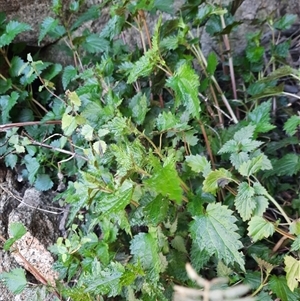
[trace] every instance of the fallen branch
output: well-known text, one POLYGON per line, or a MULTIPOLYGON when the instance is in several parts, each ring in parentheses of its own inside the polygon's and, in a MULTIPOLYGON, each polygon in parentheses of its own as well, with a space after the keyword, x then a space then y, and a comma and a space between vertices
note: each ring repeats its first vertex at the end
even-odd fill
POLYGON ((46 122, 40 121, 31 121, 15 123, 3 124, 5 125, 0 125, 0 132, 2 131, 6 131, 6 130, 14 127, 18 127, 34 125, 38 125, 53 124, 61 124, 61 120, 52 120, 48 121, 44 121, 46 122))

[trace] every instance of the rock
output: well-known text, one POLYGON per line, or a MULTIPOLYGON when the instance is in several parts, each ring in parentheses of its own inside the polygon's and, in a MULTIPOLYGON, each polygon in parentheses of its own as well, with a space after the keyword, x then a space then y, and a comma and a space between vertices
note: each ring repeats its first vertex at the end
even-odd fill
MULTIPOLYGON (((234 29, 230 35, 230 40, 231 52, 239 54, 245 49, 247 41, 246 39, 247 33, 249 33, 261 30, 265 33, 271 29, 266 25, 264 26, 254 21, 258 20, 265 20, 269 18, 277 19, 286 14, 297 14, 299 20, 300 14, 300 0, 288 0, 284 1, 270 0, 259 0, 255 1, 249 0, 244 0, 235 13, 235 20, 243 23, 234 29)), ((219 48, 210 35, 204 30, 203 31, 200 39, 203 52, 206 55, 213 50, 221 54, 225 49, 218 50, 219 48)), ((223 6, 228 5, 226 4, 233 1, 222 1, 223 6)))
MULTIPOLYGON (((247 42, 246 37, 248 33, 261 30, 265 33, 270 31, 268 25, 261 25, 255 20, 265 20, 269 17, 277 19, 287 13, 300 15, 300 1, 296 0, 285 1, 269 0, 259 0, 255 1, 249 0, 244 0, 235 13, 235 20, 243 22, 229 34, 231 50, 233 54, 239 54, 245 49, 247 42)), ((73 56, 68 56, 62 49, 62 44, 65 48, 65 42, 61 40, 47 47, 42 53, 43 57, 46 61, 58 62, 65 66, 71 64, 75 64, 69 59, 73 56)), ((199 38, 201 43, 201 48, 206 57, 211 51, 215 51, 221 57, 222 53, 226 52, 224 44, 217 41, 206 32, 206 28, 201 29, 199 38)), ((101 10, 101 14, 100 18, 85 24, 81 28, 87 28, 90 32, 99 33, 106 24, 109 19, 109 10, 106 8, 101 10)), ((142 47, 140 35, 135 28, 128 28, 122 34, 123 44, 142 47)), ((146 21, 151 35, 159 15, 151 15, 146 12, 146 21)), ((177 10, 183 0, 175 0, 173 5, 177 10)), ((223 7, 232 1, 231 0, 222 1, 223 7)), ((163 14, 163 20, 170 19, 170 15, 163 14)), ((80 35, 80 30, 73 34, 73 38, 80 35)), ((207 2, 217 2, 211 0, 207 2)), ((197 31, 194 36, 197 37, 197 31)))
MULTIPOLYGON (((4 251, 1 248, 0 250, 0 274, 4 272, 8 272, 13 269, 19 267, 19 266, 15 260, 11 257, 9 253, 4 251)), ((5 285, 5 284, 0 281, 0 301, 3 301, 14 300, 14 295, 9 291, 5 285)))
MULTIPOLYGON (((32 30, 23 33, 17 36, 16 42, 24 42, 30 46, 37 46, 40 25, 44 19, 48 16, 53 16, 51 10, 52 0, 25 0, 21 1, 15 0, 0 0, 0 4, 1 10, 7 15, 7 19, 10 20, 14 19, 28 24, 31 26, 32 30)), ((42 43, 42 46, 46 45, 52 42, 50 38, 46 38, 42 43)))
POLYGON ((58 226, 54 227, 53 222, 43 211, 39 211, 45 201, 42 194, 42 193, 33 188, 31 188, 26 190, 23 198, 23 202, 15 209, 10 213, 8 223, 8 229, 12 223, 19 222, 23 224, 27 229, 27 233, 14 244, 13 248, 17 248, 17 252, 13 252, 12 255, 18 264, 26 269, 30 268, 30 265, 40 273, 51 285, 55 286, 55 281, 58 277, 57 272, 53 271, 52 267, 54 262, 54 259, 51 254, 47 249, 47 248, 54 243, 59 235, 57 232, 58 226))
MULTIPOLYGON (((17 20, 26 23, 30 25, 32 29, 28 31, 22 33, 16 37, 15 42, 25 42, 27 46, 40 46, 42 47, 50 44, 56 41, 48 36, 46 36, 39 45, 38 40, 40 31, 40 27, 42 23, 46 17, 51 17, 55 18, 55 15, 52 11, 52 0, 25 0, 21 1, 17 0, 0 0, 1 11, 5 13, 8 20, 17 20)), ((62 18, 69 19, 68 8, 72 0, 63 0, 62 3, 63 7, 63 11, 62 18)), ((102 2, 102 0, 86 0, 85 3, 84 9, 94 4, 98 4, 102 2)))
MULTIPOLYGON (((300 2, 297 0, 287 0, 283 1, 271 0, 259 0, 255 1, 249 0, 244 0, 236 12, 235 16, 237 20, 244 23, 240 26, 231 35, 231 40, 232 48, 235 52, 239 52, 244 48, 246 43, 245 34, 247 32, 261 29, 261 26, 255 26, 250 23, 256 19, 264 19, 269 16, 277 17, 287 13, 292 13, 300 15, 300 2)), ((0 4, 2 11, 6 13, 9 20, 14 19, 27 23, 32 27, 31 31, 20 34, 15 41, 21 41, 31 46, 38 46, 38 38, 40 26, 45 18, 50 16, 55 17, 51 10, 52 0, 26 0, 22 1, 14 0, 0 0, 0 4)), ((100 18, 88 24, 83 25, 83 27, 88 27, 94 32, 99 32, 107 22, 109 18, 108 10, 102 10, 100 18)), ((203 50, 206 54, 216 46, 204 29, 200 37, 203 50)), ((85 7, 101 3, 103 0, 85 0, 85 7)), ((150 28, 154 26, 157 16, 151 17, 147 16, 147 22, 150 28)), ((42 40, 41 47, 53 43, 53 40, 47 36, 42 40)), ((131 31, 127 32, 129 36, 124 38, 126 41, 134 39, 136 32, 131 31)), ((67 12, 70 0, 63 1, 63 11, 67 12)), ((176 9, 182 2, 182 0, 177 0, 173 2, 176 9)), ((222 5, 224 6, 233 1, 231 0, 222 1, 222 5)), ((212 3, 217 1, 210 0, 212 3)))
MULTIPOLYGON (((55 17, 51 10, 52 0, 45 0, 41 1, 35 0, 27 0, 22 2, 15 0, 0 0, 2 11, 6 12, 8 20, 15 19, 27 23, 32 27, 31 31, 22 33, 18 35, 15 41, 24 42, 29 46, 43 46, 43 50, 41 53, 41 60, 59 63, 65 66, 72 64, 72 55, 67 55, 63 48, 67 47, 64 39, 56 41, 47 36, 43 39, 40 45, 38 45, 38 39, 40 26, 46 17, 55 17)), ((246 33, 263 29, 265 32, 269 30, 268 26, 257 25, 251 24, 257 19, 265 19, 270 16, 277 18, 287 13, 291 13, 300 15, 300 1, 296 0, 287 0, 283 1, 271 0, 259 0, 255 1, 249 0, 244 0, 236 12, 235 16, 236 20, 243 22, 230 35, 230 42, 232 53, 240 53, 245 49, 246 43, 246 33)), ((101 16, 96 20, 87 22, 80 27, 76 32, 72 34, 73 38, 77 37, 86 28, 92 32, 100 32, 109 19, 109 9, 104 7, 101 11, 101 16)), ((219 49, 219 43, 214 40, 203 28, 200 34, 201 47, 206 57, 210 51, 215 51, 220 55, 227 49, 219 49)), ((129 28, 123 33, 122 38, 127 45, 137 45, 141 46, 140 37, 133 28, 129 28)), ((152 32, 157 20, 158 15, 152 15, 146 14, 147 18, 147 24, 152 32)), ((85 0, 85 10, 92 5, 100 4, 103 0, 85 0)), ((68 7, 71 0, 67 0, 63 2, 63 9, 64 13, 62 18, 68 17, 68 7)), ((184 1, 182 0, 174 0, 174 7, 177 9, 184 1)), ((223 6, 228 5, 233 0, 226 0, 221 2, 223 6)), ((211 3, 215 2, 219 3, 219 1, 210 0, 211 3)), ((167 14, 163 18, 171 18, 167 14)))
MULTIPOLYGON (((11 247, 11 251, 7 252, 0 250, 0 273, 4 272, 8 272, 15 268, 23 267, 33 275, 37 280, 52 285, 55 286, 55 280, 59 275, 52 269, 54 260, 51 254, 47 249, 50 245, 54 244, 59 234, 59 223, 60 215, 49 213, 56 210, 48 207, 52 205, 53 193, 42 193, 33 188, 26 189, 23 198, 21 196, 22 192, 17 189, 16 176, 9 170, 5 171, 0 168, 0 189, 2 189, 0 197, 0 230, 1 240, 9 238, 8 230, 13 222, 20 222, 27 228, 27 233, 11 247)), ((21 294, 14 296, 0 281, 0 301, 7 301, 34 300, 37 293, 37 287, 27 287, 21 294)), ((53 294, 45 292, 45 298, 42 300, 59 300, 53 294)))

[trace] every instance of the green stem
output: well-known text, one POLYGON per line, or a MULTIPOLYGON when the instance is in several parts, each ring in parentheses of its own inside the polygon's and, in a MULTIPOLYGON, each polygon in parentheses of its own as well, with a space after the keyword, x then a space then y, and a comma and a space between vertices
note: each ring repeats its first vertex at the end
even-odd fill
POLYGON ((254 297, 262 290, 266 283, 269 277, 269 274, 267 274, 264 280, 259 286, 251 295, 251 297, 254 297))
POLYGON ((154 149, 156 154, 157 154, 162 161, 163 157, 160 152, 159 150, 149 137, 142 132, 141 132, 135 128, 134 129, 140 137, 141 137, 147 140, 150 145, 151 143, 151 145, 154 149))
POLYGON ((276 207, 285 219, 288 224, 291 225, 292 223, 290 219, 282 208, 274 198, 268 193, 266 193, 266 196, 276 207))

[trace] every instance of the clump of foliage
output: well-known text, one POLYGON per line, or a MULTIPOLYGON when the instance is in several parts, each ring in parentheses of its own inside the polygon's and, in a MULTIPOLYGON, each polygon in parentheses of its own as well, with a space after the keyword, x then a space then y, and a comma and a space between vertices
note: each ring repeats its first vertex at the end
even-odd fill
MULTIPOLYGON (((300 266, 299 254, 299 174, 300 170, 298 128, 300 124, 299 116, 287 104, 287 96, 280 81, 287 77, 299 83, 300 73, 284 61, 288 54, 289 41, 276 45, 275 39, 268 52, 260 44, 261 33, 250 34, 245 54, 235 62, 228 56, 229 74, 219 75, 217 55, 212 52, 205 58, 194 30, 206 25, 206 31, 219 40, 239 25, 226 9, 200 2, 186 2, 176 13, 170 1, 116 1, 110 4, 110 19, 100 33, 85 31, 78 38, 75 31, 83 22, 98 18, 106 3, 92 7, 76 18, 60 21, 63 14, 61 1, 53 1, 53 10, 58 18, 47 18, 41 26, 40 41, 47 35, 57 38, 65 37, 75 60, 70 66, 43 62, 30 55, 23 58, 15 52, 12 58, 8 56, 8 49, 16 34, 28 29, 27 25, 12 21, 6 24, 2 15, 0 43, 3 65, 8 74, 1 73, 0 91, 1 121, 1 154, 8 167, 24 166, 21 175, 40 190, 66 186, 58 198, 70 205, 66 237, 60 237, 51 250, 57 257, 55 268, 66 283, 55 288, 63 298, 77 300, 172 300, 174 285, 194 287, 184 268, 188 261, 203 278, 227 277, 229 284, 220 286, 224 291, 231 285, 241 282, 250 286, 256 300, 299 300, 298 282, 300 266), (151 14, 165 12, 159 17, 152 34, 147 24, 151 14), (123 34, 129 31, 142 42, 125 43, 123 34), (234 95, 221 86, 223 78, 231 79, 234 95), (64 92, 55 91, 55 81, 58 75, 64 92), (268 57, 272 70, 266 73, 264 56, 268 57), (241 78, 243 90, 236 88, 235 78, 241 78), (39 86, 34 93, 33 84, 39 86), (279 108, 273 107, 278 100, 279 108)), ((289 27, 296 18, 289 15, 270 25, 273 35, 289 27)), ((70 7, 70 14, 80 14, 80 3, 74 0, 70 7)), ((229 296, 229 301, 241 296, 239 292, 229 296)))

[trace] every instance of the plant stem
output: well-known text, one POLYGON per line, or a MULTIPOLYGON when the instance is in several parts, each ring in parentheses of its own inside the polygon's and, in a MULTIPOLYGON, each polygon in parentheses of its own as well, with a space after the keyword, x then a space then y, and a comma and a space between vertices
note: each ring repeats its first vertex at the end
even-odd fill
MULTIPOLYGON (((203 70, 207 77, 210 77, 214 85, 221 97, 223 102, 228 110, 232 120, 236 125, 238 122, 238 120, 229 103, 213 74, 209 76, 205 70, 207 66, 207 62, 199 46, 194 46, 193 44, 192 49, 192 50, 196 57, 200 65, 202 66, 203 70)), ((191 37, 194 38, 192 34, 190 32, 191 37)))
POLYGON ((282 208, 274 198, 268 193, 266 193, 266 197, 273 203, 282 215, 288 224, 291 225, 292 223, 290 219, 282 208))
POLYGON ((265 278, 261 284, 259 286, 251 295, 251 297, 254 297, 255 296, 262 290, 266 283, 269 277, 269 274, 267 274, 265 278))
POLYGON ((0 132, 5 130, 8 129, 15 127, 20 127, 33 125, 37 125, 54 124, 61 124, 61 120, 52 120, 48 121, 44 121, 46 122, 38 121, 30 121, 15 123, 11 123, 0 125, 0 132))
POLYGON ((207 149, 208 155, 209 155, 212 166, 213 171, 215 168, 215 164, 213 155, 210 145, 209 140, 206 133, 203 123, 199 120, 198 121, 200 126, 205 142, 207 149))

